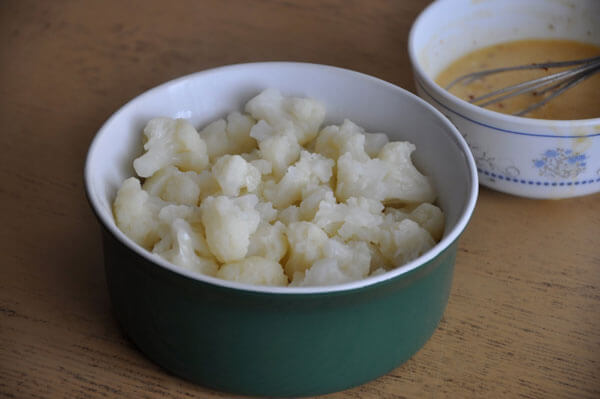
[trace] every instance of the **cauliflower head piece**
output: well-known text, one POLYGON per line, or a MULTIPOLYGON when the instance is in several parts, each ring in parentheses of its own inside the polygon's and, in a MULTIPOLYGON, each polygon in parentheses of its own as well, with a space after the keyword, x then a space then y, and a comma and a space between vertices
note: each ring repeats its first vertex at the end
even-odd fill
POLYGON ((286 286, 288 283, 288 279, 279 263, 270 259, 258 256, 250 256, 240 260, 223 264, 217 273, 217 277, 227 280, 256 285, 271 286, 286 286))
POLYGON ((158 230, 161 239, 153 248, 152 252, 157 254, 169 261, 185 269, 212 276, 216 274, 218 267, 216 260, 209 251, 199 220, 199 213, 197 208, 183 205, 169 205, 162 208, 158 215, 160 226, 158 230))
POLYGON ((205 229, 207 243, 210 250, 219 261, 223 263, 242 260, 246 256, 250 242, 250 237, 256 230, 260 222, 260 213, 255 207, 259 199, 251 193, 237 198, 232 198, 224 195, 205 198, 200 207, 201 211, 201 219, 205 229))
POLYGON ((146 140, 144 147, 145 153, 133 161, 134 168, 139 177, 149 177, 162 168, 169 165, 173 165, 184 171, 191 170, 200 172, 206 168, 209 160, 205 143, 196 130, 189 122, 183 119, 174 119, 163 117, 150 120, 144 129, 144 136, 146 140))
POLYGON ((277 89, 266 89, 247 103, 245 108, 248 113, 258 120, 263 120, 273 127, 291 129, 297 141, 301 146, 313 140, 317 136, 319 129, 325 118, 325 106, 320 102, 316 100, 308 98, 290 97, 285 97, 277 89))
POLYGON ((391 142, 384 145, 376 158, 364 161, 353 159, 350 153, 346 153, 339 158, 337 164, 337 178, 336 195, 339 201, 343 201, 351 197, 364 197, 379 200, 385 203, 407 203, 434 202, 436 194, 428 178, 419 172, 412 162, 410 157, 415 148, 414 144, 407 142, 391 142))
POLYGON ((151 196, 145 191, 141 187, 140 181, 134 177, 130 177, 123 182, 117 193, 113 206, 113 212, 115 217, 115 221, 120 230, 137 243, 146 249, 150 249, 160 239, 157 230, 159 225, 158 214, 160 210, 165 204, 159 198, 151 196))

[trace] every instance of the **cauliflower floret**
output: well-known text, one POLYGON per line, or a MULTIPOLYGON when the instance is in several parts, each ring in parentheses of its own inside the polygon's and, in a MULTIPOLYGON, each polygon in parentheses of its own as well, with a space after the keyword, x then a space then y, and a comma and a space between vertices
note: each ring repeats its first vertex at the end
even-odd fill
POLYGON ((333 258, 337 260, 340 267, 347 276, 352 280, 356 280, 361 279, 367 276, 370 268, 371 255, 367 243, 360 241, 350 241, 346 243, 336 237, 329 240, 324 247, 323 254, 325 258, 333 258))
POLYGON ((151 249, 159 238, 157 231, 159 223, 157 217, 159 210, 165 205, 160 199, 150 196, 146 191, 142 190, 139 180, 133 176, 124 181, 117 193, 113 208, 116 224, 127 236, 140 245, 147 249, 151 249))
POLYGON ((384 146, 389 142, 388 136, 384 133, 373 133, 365 132, 365 138, 364 149, 367 154, 372 158, 376 157, 384 146))
POLYGON ((220 186, 210 170, 204 170, 200 174, 192 171, 182 172, 173 166, 168 166, 158 171, 144 182, 143 187, 150 195, 157 196, 166 201, 186 205, 195 205, 200 203, 205 197, 221 193, 220 186))
POLYGON ((279 262, 284 256, 288 249, 288 244, 285 232, 285 226, 280 222, 278 221, 273 224, 265 223, 260 223, 256 231, 251 235, 248 249, 247 256, 259 256, 279 262))
POLYGON ((217 272, 218 266, 216 261, 210 252, 207 245, 202 231, 192 227, 192 225, 185 219, 197 219, 197 208, 193 208, 183 205, 169 205, 161 209, 158 216, 161 223, 159 231, 162 239, 153 247, 153 252, 161 256, 171 262, 183 268, 205 274, 214 276, 217 272))
POLYGON ((339 284, 357 280, 364 278, 368 275, 370 268, 371 257, 369 249, 366 243, 362 242, 353 242, 346 244, 336 239, 329 239, 323 247, 323 258, 315 261, 310 268, 306 269, 304 273, 298 272, 294 274, 293 285, 300 286, 328 285, 339 284))
POLYGON ((428 179, 416 169, 410 158, 415 146, 407 142, 390 142, 384 133, 369 133, 348 119, 338 126, 332 125, 319 130, 325 116, 325 106, 312 99, 284 97, 277 90, 267 89, 246 103, 247 116, 236 111, 209 124, 199 133, 184 119, 155 118, 145 126, 145 153, 134 161, 134 167, 139 176, 145 178, 143 187, 136 178, 127 179, 118 192, 113 207, 116 223, 123 232, 141 245, 180 267, 229 280, 258 285, 285 285, 306 286, 339 284, 382 273, 416 258, 433 246, 444 234, 444 214, 433 203, 435 195, 428 179))
POLYGON ((370 272, 369 276, 378 276, 383 274, 387 272, 387 271, 385 268, 381 267, 379 267, 370 272))
POLYGON ((288 278, 284 273, 280 264, 273 260, 257 256, 250 256, 241 260, 227 263, 221 266, 217 273, 217 277, 227 280, 256 285, 275 286, 285 286, 288 282, 288 278))
POLYGON ((392 142, 385 144, 377 157, 389 165, 390 171, 385 180, 387 191, 384 200, 389 200, 415 203, 418 202, 434 202, 436 197, 435 192, 428 178, 419 172, 412 162, 411 155, 415 150, 416 146, 409 142, 406 141, 402 142, 392 142))
POLYGON ((396 267, 406 263, 418 257, 435 245, 435 242, 429 232, 410 219, 405 219, 398 223, 394 223, 380 230, 378 239, 381 253, 392 266, 396 267))
POLYGON ((377 233, 380 225, 383 221, 382 213, 384 208, 381 202, 363 197, 353 198, 348 199, 346 203, 336 204, 332 204, 328 202, 321 202, 314 219, 315 223, 330 235, 337 234, 346 241, 351 240, 356 240, 371 241, 377 233))
POLYGON ((260 221, 260 213, 255 209, 258 199, 255 195, 250 194, 237 198, 231 198, 226 196, 208 197, 201 203, 202 223, 204 224, 207 242, 212 253, 222 263, 240 260, 246 256, 248 249, 250 236, 256 231, 260 221))
POLYGON ((222 155, 226 154, 229 146, 229 141, 227 137, 227 122, 223 119, 218 119, 208 124, 201 130, 199 132, 200 137, 205 141, 210 162, 222 155))
POLYGON ((293 164, 300 156, 301 147, 298 143, 296 138, 290 130, 285 128, 278 130, 274 129, 266 122, 261 119, 251 130, 250 135, 258 141, 258 145, 261 157, 271 164, 271 172, 277 178, 281 178, 287 169, 289 165, 293 164))
POLYGON ((270 175, 272 172, 272 166, 271 162, 263 159, 258 159, 254 160, 249 161, 251 165, 255 167, 261 174, 262 175, 270 175))
POLYGON ((293 277, 295 272, 303 272, 308 268, 317 260, 323 258, 323 248, 329 239, 326 233, 315 224, 303 221, 290 223, 287 227, 286 233, 290 249, 288 258, 284 268, 286 273, 289 277, 293 277))
POLYGON ((231 113, 227 117, 227 136, 230 142, 230 146, 233 147, 228 153, 245 153, 251 151, 256 148, 257 143, 250 135, 250 130, 256 121, 248 115, 240 114, 242 113, 236 111, 231 113))
POLYGON ((384 211, 384 223, 388 225, 401 222, 403 220, 409 217, 410 213, 402 209, 387 207, 384 211))
POLYGON ((346 118, 340 127, 334 125, 324 128, 319 134, 315 142, 315 151, 326 157, 336 160, 343 154, 350 153, 352 159, 363 161, 368 161, 369 156, 365 151, 365 140, 366 138, 364 130, 346 118))
POLYGON ((315 141, 315 151, 325 156, 336 160, 345 153, 350 152, 352 158, 356 160, 365 161, 372 157, 376 157, 384 146, 390 141, 385 133, 371 133, 367 132, 362 128, 346 118, 340 126, 332 125, 322 129, 315 141))
POLYGON ((395 203, 434 202, 435 194, 429 180, 417 170, 411 162, 410 155, 416 147, 412 144, 407 142, 392 142, 385 145, 380 152, 379 157, 363 162, 353 159, 349 153, 342 155, 337 161, 337 178, 336 195, 339 201, 343 201, 350 197, 357 197, 362 196, 375 199, 389 203, 395 203))
POLYGON ((384 257, 379 248, 376 244, 371 243, 367 243, 368 248, 370 253, 370 274, 372 275, 375 271, 380 270, 384 271, 388 269, 393 269, 393 264, 389 260, 384 257))
POLYGON ((254 192, 257 188, 261 181, 261 174, 259 170, 239 155, 224 155, 215 162, 212 168, 213 175, 221 188, 223 194, 230 196, 239 196, 241 188, 246 188, 247 192, 254 192))
POLYGON ((200 172, 208 166, 208 157, 205 143, 191 124, 184 119, 156 118, 148 122, 144 130, 146 141, 144 145, 145 153, 141 156, 134 160, 134 168, 137 174, 142 177, 150 177, 158 170, 168 165, 174 165, 185 171, 190 170, 200 172))
POLYGON ((300 207, 293 205, 291 205, 286 208, 282 210, 278 214, 278 220, 288 226, 292 223, 302 221, 300 213, 300 207))
POLYGON ((334 161, 315 153, 310 153, 303 150, 299 161, 289 168, 283 178, 277 184, 272 181, 265 182, 263 194, 266 198, 272 202, 275 208, 282 209, 292 204, 300 202, 303 198, 303 192, 310 192, 320 185, 328 183, 332 176, 332 169, 334 165, 334 161))
POLYGON ((299 126, 300 132, 296 131, 298 143, 303 145, 313 140, 318 133, 319 129, 325 118, 325 112, 326 110, 324 104, 316 100, 308 98, 296 98, 292 97, 284 100, 284 107, 293 120, 295 125, 299 126))
POLYGON ((384 196, 383 180, 388 172, 389 166, 379 159, 374 159, 363 162, 354 160, 350 154, 346 153, 338 158, 336 166, 337 166, 336 187, 335 193, 338 200, 342 202, 351 197, 365 197, 382 200, 384 196))
POLYGON ((208 156, 210 157, 211 162, 225 154, 239 154, 249 152, 256 148, 256 141, 250 135, 250 130, 255 122, 250 116, 242 114, 238 112, 232 112, 227 117, 227 122, 223 119, 216 120, 205 127, 199 133, 206 143, 208 156))
POLYGON ((196 205, 200 196, 199 175, 193 171, 182 172, 174 166, 166 166, 155 173, 150 177, 146 179, 143 185, 143 189, 151 195, 160 197, 163 201, 186 205, 196 205))
POLYGON ((248 162, 250 162, 258 160, 265 161, 261 159, 261 155, 259 149, 255 148, 249 152, 238 154, 248 162))
POLYGON ((257 96, 250 100, 246 105, 246 111, 252 115, 256 120, 263 120, 275 128, 284 126, 293 130, 297 142, 301 145, 308 143, 316 137, 319 127, 323 123, 325 116, 325 108, 323 104, 318 101, 307 98, 285 97, 277 90, 273 89, 266 89, 257 96))
POLYGON ((220 187, 218 182, 215 178, 210 170, 205 170, 197 176, 196 182, 197 182, 200 190, 198 204, 200 204, 206 197, 221 194, 220 187))
POLYGON ((304 194, 304 197, 299 207, 299 219, 306 221, 313 221, 321 203, 324 202, 333 205, 337 203, 331 187, 324 185, 320 185, 313 190, 304 194))
POLYGON ((278 216, 278 211, 274 208, 270 202, 259 201, 255 207, 255 209, 259 212, 260 216, 262 222, 266 223, 270 223, 275 221, 278 216))
POLYGON ((432 238, 436 241, 439 241, 442 237, 444 230, 445 221, 443 212, 436 206, 429 203, 423 203, 418 206, 410 213, 409 218, 417 223, 431 234, 432 238))
POLYGON ((350 277, 346 275, 340 267, 339 262, 333 258, 325 258, 316 260, 311 267, 303 272, 297 272, 293 275, 293 279, 289 286, 320 286, 346 283, 351 281, 350 277))

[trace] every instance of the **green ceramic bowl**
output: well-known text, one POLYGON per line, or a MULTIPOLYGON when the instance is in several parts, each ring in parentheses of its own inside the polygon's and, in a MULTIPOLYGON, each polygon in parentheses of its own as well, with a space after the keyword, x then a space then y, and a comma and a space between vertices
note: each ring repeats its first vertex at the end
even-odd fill
POLYGON ((403 363, 422 347, 434 332, 444 312, 450 292, 458 238, 470 219, 477 197, 477 176, 474 161, 463 138, 447 119, 427 103, 397 86, 360 73, 328 66, 298 63, 257 63, 229 66, 201 72, 171 81, 140 95, 117 111, 102 127, 91 144, 85 168, 85 180, 88 199, 102 226, 106 276, 115 315, 125 332, 148 357, 172 373, 207 387, 232 393, 263 396, 302 396, 328 393, 361 384, 384 374, 403 363), (414 162, 433 182, 439 193, 438 203, 446 214, 446 232, 440 243, 416 260, 387 273, 348 284, 326 287, 259 287, 225 281, 185 271, 146 251, 127 238, 115 225, 110 207, 116 192, 124 178, 133 175, 131 161, 140 151, 139 134, 145 123, 155 116, 185 117, 198 127, 241 106, 250 98, 266 87, 279 88, 284 94, 314 97, 327 104, 329 122, 340 123, 346 116, 370 131, 384 131, 396 140, 405 139, 417 144, 414 162))

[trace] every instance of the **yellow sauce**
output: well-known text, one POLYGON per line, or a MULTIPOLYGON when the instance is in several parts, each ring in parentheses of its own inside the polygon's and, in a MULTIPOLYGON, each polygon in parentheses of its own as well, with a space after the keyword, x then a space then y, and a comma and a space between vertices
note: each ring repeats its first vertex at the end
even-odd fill
MULTIPOLYGON (((455 61, 437 77, 436 82, 444 88, 457 77, 470 73, 487 69, 536 63, 582 59, 600 55, 600 47, 569 40, 523 40, 499 44, 477 50, 455 61)), ((586 119, 600 117, 600 71, 595 75, 567 90, 541 107, 522 116, 531 118, 561 120, 586 119)), ((466 101, 500 88, 547 75, 562 70, 558 69, 544 70, 543 69, 508 72, 487 76, 468 85, 457 84, 451 88, 450 92, 466 101)), ((543 96, 535 92, 514 97, 486 107, 491 110, 508 114, 512 114, 542 100, 543 96)))

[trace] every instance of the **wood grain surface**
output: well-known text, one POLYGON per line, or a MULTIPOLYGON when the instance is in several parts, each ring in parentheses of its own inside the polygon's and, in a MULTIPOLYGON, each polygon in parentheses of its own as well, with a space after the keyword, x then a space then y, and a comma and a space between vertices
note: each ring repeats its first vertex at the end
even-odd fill
MULTIPOLYGON (((428 1, 375 0, 165 1, 39 1, 1 0, 0 5, 0 254, 0 398, 214 398, 231 396, 202 388, 168 374, 144 357, 122 334, 112 315, 103 272, 99 227, 85 199, 82 173, 85 156, 92 137, 109 115, 132 97, 171 78, 223 64, 269 60, 304 61, 334 65, 361 71, 413 90, 412 77, 406 49, 409 26, 428 1)), ((332 398, 600 398, 600 195, 557 201, 524 200, 482 188, 475 214, 461 241, 450 300, 444 318, 431 340, 408 362, 387 375, 362 386, 326 396, 332 398)))

